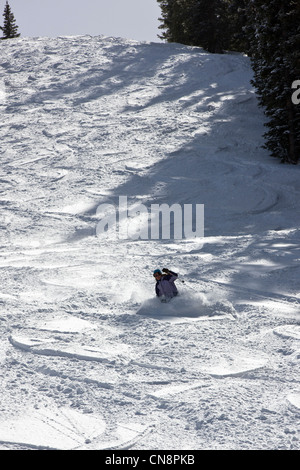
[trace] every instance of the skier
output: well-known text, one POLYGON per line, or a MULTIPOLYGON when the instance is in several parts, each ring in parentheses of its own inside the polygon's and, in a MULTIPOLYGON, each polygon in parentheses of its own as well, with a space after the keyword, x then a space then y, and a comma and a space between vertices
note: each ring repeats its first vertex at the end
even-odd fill
POLYGON ((153 275, 157 281, 156 284, 155 289, 157 297, 161 298, 160 300, 164 301, 168 301, 179 293, 175 285, 175 281, 179 275, 173 272, 166 268, 161 269, 166 274, 162 274, 161 270, 159 269, 154 270, 153 275))

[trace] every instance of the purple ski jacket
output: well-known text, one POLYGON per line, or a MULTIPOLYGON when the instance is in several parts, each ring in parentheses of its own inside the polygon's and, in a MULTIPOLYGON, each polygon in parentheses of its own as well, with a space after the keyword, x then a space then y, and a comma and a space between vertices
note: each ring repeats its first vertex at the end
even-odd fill
POLYGON ((163 275, 160 280, 158 280, 155 287, 156 293, 158 297, 164 296, 170 298, 176 296, 178 292, 175 283, 176 278, 177 280, 178 274, 171 271, 168 272, 171 274, 163 275))

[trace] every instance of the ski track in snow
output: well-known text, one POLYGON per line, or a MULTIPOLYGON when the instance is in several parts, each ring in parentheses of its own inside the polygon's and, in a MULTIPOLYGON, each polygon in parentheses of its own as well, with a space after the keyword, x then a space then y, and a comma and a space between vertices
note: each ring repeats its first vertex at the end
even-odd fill
POLYGON ((299 238, 299 168, 278 165, 261 147, 264 119, 250 84, 251 72, 248 58, 238 54, 213 55, 176 44, 143 43, 117 38, 80 36, 71 37, 4 40, 0 53, 1 164, 0 171, 0 365, 1 383, 0 449, 299 449, 300 388, 299 381, 300 341, 299 310, 300 295, 299 238), (205 204, 205 240, 122 240, 96 237, 97 207, 103 203, 117 203, 119 196, 125 196, 132 203, 205 204), (164 306, 154 299, 153 268, 164 266, 179 272, 179 297, 164 306))

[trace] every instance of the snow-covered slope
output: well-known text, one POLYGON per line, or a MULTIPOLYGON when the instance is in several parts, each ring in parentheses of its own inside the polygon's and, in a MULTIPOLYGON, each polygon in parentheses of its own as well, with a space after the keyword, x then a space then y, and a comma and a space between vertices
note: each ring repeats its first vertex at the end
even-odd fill
POLYGON ((0 392, 1 396, 0 439, 2 449, 38 448, 89 449, 299 449, 300 404, 299 363, 300 353, 299 168, 280 165, 262 150, 263 116, 250 83, 251 73, 248 57, 233 54, 215 55, 175 44, 142 43, 115 38, 75 37, 20 39, 2 42, 0 50, 1 167, 0 172, 0 275, 0 392), (130 204, 205 204, 205 237, 186 240, 141 240, 97 237, 98 207, 104 203, 116 204, 120 196, 127 196, 130 204), (178 271, 180 297, 169 304, 159 306, 154 297, 153 269, 160 266, 178 271))

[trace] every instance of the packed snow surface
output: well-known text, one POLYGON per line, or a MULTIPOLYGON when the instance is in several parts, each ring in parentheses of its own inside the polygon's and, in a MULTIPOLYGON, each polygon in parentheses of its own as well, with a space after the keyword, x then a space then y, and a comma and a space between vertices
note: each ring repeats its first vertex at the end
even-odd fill
MULTIPOLYGON (((0 172, 0 270, 1 276, 0 299, 0 449, 300 449, 300 332, 299 167, 282 165, 263 149, 264 118, 250 82, 252 74, 248 57, 238 54, 215 55, 177 44, 143 43, 118 38, 82 37, 28 38, 3 41, 0 50, 1 165, 0 172), (120 197, 127 197, 130 208, 158 204, 204 204, 204 237, 143 239, 136 237, 121 238, 114 230, 97 233, 103 203, 116 208, 120 197), (155 299, 153 269, 166 267, 180 274, 177 283, 179 296, 165 305, 155 299)), ((131 210, 131 227, 138 231, 142 226, 141 212, 131 210)))

